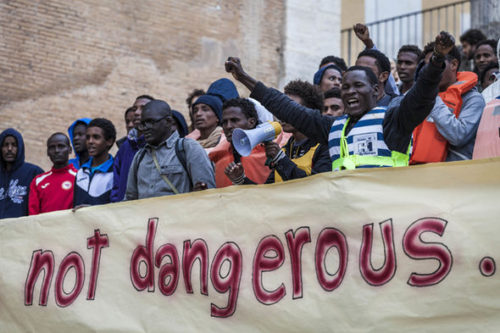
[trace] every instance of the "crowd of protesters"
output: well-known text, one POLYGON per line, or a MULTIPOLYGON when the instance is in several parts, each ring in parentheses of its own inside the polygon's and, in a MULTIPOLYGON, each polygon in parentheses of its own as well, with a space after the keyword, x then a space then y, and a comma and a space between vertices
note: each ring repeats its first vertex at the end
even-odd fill
POLYGON ((442 32, 422 50, 417 45, 402 45, 397 55, 395 70, 391 72, 391 60, 374 46, 366 25, 358 24, 353 27, 356 35, 366 47, 358 56, 354 66, 347 68, 344 60, 335 56, 325 56, 312 78, 312 83, 300 80, 291 81, 284 88, 284 92, 269 88, 245 72, 243 59, 231 57, 224 63, 226 71, 250 91, 250 98, 241 98, 233 82, 225 77, 214 82, 206 89, 195 89, 186 100, 189 112, 189 127, 180 112, 171 109, 167 102, 148 95, 138 96, 124 113, 127 134, 119 139, 112 121, 102 118, 79 118, 68 127, 68 135, 57 131, 47 139, 47 154, 54 166, 47 172, 25 161, 25 149, 22 134, 11 127, 0 133, 0 218, 17 217, 86 206, 199 191, 209 188, 281 182, 325 172, 364 168, 403 166, 414 164, 472 159, 479 145, 476 135, 490 103, 500 105, 500 95, 490 102, 485 100, 481 92, 500 81, 497 41, 488 39, 480 30, 469 30, 460 37, 461 51, 449 33, 442 32), (266 121, 279 121, 282 131, 273 141, 257 142, 246 157, 238 152, 233 141, 233 130, 258 131, 266 121), (114 157, 109 153, 114 143, 120 148, 114 157))

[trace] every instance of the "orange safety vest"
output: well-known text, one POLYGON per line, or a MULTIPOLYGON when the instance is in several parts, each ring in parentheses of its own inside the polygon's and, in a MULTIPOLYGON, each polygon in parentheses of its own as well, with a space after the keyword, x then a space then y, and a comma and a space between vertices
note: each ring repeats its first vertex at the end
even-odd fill
MULTIPOLYGON (((241 157, 241 163, 245 171, 245 175, 254 182, 258 184, 264 184, 272 171, 265 164, 267 158, 265 152, 265 147, 260 144, 254 147, 250 155, 245 157, 241 157)), ((231 181, 224 172, 226 167, 232 162, 234 161, 233 151, 230 143, 226 141, 224 143, 215 147, 209 154, 209 159, 215 164, 215 179, 217 188, 227 187, 232 185, 231 181)))
MULTIPOLYGON (((438 131, 434 122, 425 120, 417 126, 413 132, 413 148, 410 160, 410 164, 415 164, 445 161, 448 150, 448 142, 438 131)), ((446 105, 453 110, 453 114, 458 118, 462 107, 462 95, 475 87, 478 81, 477 75, 472 72, 457 72, 457 82, 449 87, 446 91, 439 93, 439 96, 446 105)))

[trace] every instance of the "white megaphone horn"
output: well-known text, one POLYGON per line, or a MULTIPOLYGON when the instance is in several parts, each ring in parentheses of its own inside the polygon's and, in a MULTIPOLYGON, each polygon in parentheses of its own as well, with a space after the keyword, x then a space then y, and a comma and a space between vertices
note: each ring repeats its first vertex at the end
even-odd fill
POLYGON ((277 122, 272 122, 268 121, 259 125, 254 129, 248 130, 243 130, 239 128, 235 129, 232 134, 232 142, 234 147, 241 156, 248 156, 256 145, 262 142, 274 140, 282 131, 281 125, 277 122))

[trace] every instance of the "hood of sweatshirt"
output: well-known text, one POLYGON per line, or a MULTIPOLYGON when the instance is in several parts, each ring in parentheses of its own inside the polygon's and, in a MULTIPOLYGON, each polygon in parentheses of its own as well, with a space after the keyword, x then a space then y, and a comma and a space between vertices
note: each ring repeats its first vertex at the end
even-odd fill
MULTIPOLYGON (((24 163, 25 159, 25 148, 23 139, 21 133, 16 130, 12 128, 9 128, 0 133, 0 146, 2 146, 4 141, 7 136, 11 136, 15 138, 17 142, 17 153, 14 165, 11 171, 14 171, 20 167, 24 163)), ((5 169, 5 163, 2 154, 0 154, 1 167, 5 169)))
POLYGON ((72 124, 68 129, 68 133, 71 143, 73 150, 77 159, 79 160, 79 156, 76 152, 74 148, 73 139, 74 139, 73 134, 74 129, 76 126, 77 125, 81 123, 87 126, 90 123, 91 119, 89 118, 82 118, 78 119, 74 122, 72 124))

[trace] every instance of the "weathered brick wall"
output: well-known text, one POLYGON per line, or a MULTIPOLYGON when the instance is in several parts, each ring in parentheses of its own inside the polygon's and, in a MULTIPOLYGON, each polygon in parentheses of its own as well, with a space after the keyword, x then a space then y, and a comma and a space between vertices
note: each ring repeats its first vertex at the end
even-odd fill
MULTIPOLYGON (((58 131, 66 132, 68 126, 77 117, 106 117, 114 122, 120 136, 124 135, 123 113, 137 95, 146 93, 167 100, 172 107, 186 114, 185 97, 194 88, 207 88, 210 82, 220 77, 229 77, 224 73, 223 62, 228 55, 236 55, 242 58, 249 72, 270 85, 277 86, 279 81, 285 8, 284 0, 183 1, 168 0, 76 0, 72 1, 54 0, 0 0, 0 131, 11 126, 21 131, 26 141, 28 160, 48 169, 51 164, 45 153, 45 140, 52 133, 58 131)), ((241 95, 248 95, 248 91, 239 85, 241 95)))

